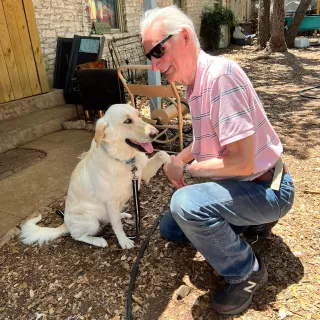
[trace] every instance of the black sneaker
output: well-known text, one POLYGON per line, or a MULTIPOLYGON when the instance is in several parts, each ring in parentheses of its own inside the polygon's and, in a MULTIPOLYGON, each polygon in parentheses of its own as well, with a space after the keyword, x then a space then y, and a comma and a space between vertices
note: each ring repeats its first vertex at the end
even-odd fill
POLYGON ((268 278, 268 274, 265 266, 263 262, 257 254, 256 257, 259 263, 259 269, 257 272, 253 272, 247 280, 243 282, 235 284, 230 284, 226 283, 225 287, 221 290, 216 292, 211 298, 211 307, 217 312, 221 314, 234 315, 242 312, 252 303, 252 299, 255 292, 260 289, 263 285, 267 283, 268 278))
POLYGON ((248 227, 243 233, 243 235, 247 238, 253 238, 257 236, 264 238, 270 236, 271 231, 274 226, 278 223, 278 220, 276 221, 260 225, 253 225, 248 227))

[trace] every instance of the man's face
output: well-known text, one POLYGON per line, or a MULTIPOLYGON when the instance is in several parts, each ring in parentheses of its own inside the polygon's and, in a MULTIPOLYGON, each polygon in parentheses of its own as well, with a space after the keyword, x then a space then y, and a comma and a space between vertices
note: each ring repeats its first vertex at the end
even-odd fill
MULTIPOLYGON (((183 67, 184 63, 183 57, 184 43, 181 34, 176 34, 169 39, 161 46, 164 50, 164 54, 159 58, 151 57, 152 69, 154 71, 159 71, 165 74, 167 78, 170 82, 176 81, 183 82, 185 81, 185 72, 183 67)), ((168 35, 164 35, 162 26, 160 22, 154 22, 149 28, 144 30, 143 35, 143 39, 142 43, 145 51, 145 53, 149 53, 151 49, 164 39, 168 35)))

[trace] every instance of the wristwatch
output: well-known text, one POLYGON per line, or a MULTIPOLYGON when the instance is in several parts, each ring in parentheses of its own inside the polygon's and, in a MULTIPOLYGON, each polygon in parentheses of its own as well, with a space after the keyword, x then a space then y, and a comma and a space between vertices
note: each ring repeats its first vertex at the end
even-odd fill
POLYGON ((193 177, 192 176, 189 171, 188 168, 189 165, 188 164, 184 164, 183 169, 183 176, 185 179, 189 179, 193 177))

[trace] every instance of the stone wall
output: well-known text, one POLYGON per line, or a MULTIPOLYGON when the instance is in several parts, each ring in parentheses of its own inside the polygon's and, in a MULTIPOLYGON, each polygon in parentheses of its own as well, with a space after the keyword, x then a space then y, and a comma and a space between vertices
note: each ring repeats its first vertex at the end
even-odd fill
MULTIPOLYGON (((50 87, 52 87, 56 54, 57 38, 62 37, 72 38, 75 35, 90 35, 90 24, 88 23, 87 14, 84 4, 84 0, 33 0, 34 9, 43 53, 47 71, 50 87)), ((108 42, 112 39, 116 39, 116 42, 121 43, 118 39, 125 38, 138 39, 132 45, 132 50, 128 46, 124 49, 127 53, 137 51, 138 58, 129 58, 136 63, 141 57, 141 63, 144 63, 143 51, 139 42, 139 24, 140 18, 143 13, 143 0, 121 0, 122 4, 124 19, 124 26, 125 32, 109 34, 104 35, 106 39, 103 57, 112 64, 112 60, 108 47, 108 42)), ((184 0, 184 11, 190 16, 194 23, 197 33, 199 33, 201 12, 202 8, 206 5, 212 5, 212 0, 184 0)), ((157 0, 160 7, 173 4, 174 0, 157 0)), ((219 0, 214 0, 214 2, 219 2, 219 0)))

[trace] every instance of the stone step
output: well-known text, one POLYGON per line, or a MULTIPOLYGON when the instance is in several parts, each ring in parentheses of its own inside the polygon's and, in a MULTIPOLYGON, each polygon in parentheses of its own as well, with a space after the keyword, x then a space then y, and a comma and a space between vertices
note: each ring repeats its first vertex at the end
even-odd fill
POLYGON ((76 118, 77 116, 76 110, 74 105, 64 105, 53 107, 28 114, 19 118, 0 122, 0 153, 1 153, 35 140, 46 135, 57 131, 62 130, 62 122, 76 118))
POLYGON ((17 100, 1 104, 0 105, 0 121, 7 120, 15 119, 19 117, 24 116, 30 113, 41 110, 63 105, 65 104, 65 100, 63 94, 63 89, 53 89, 50 92, 43 94, 17 100))

